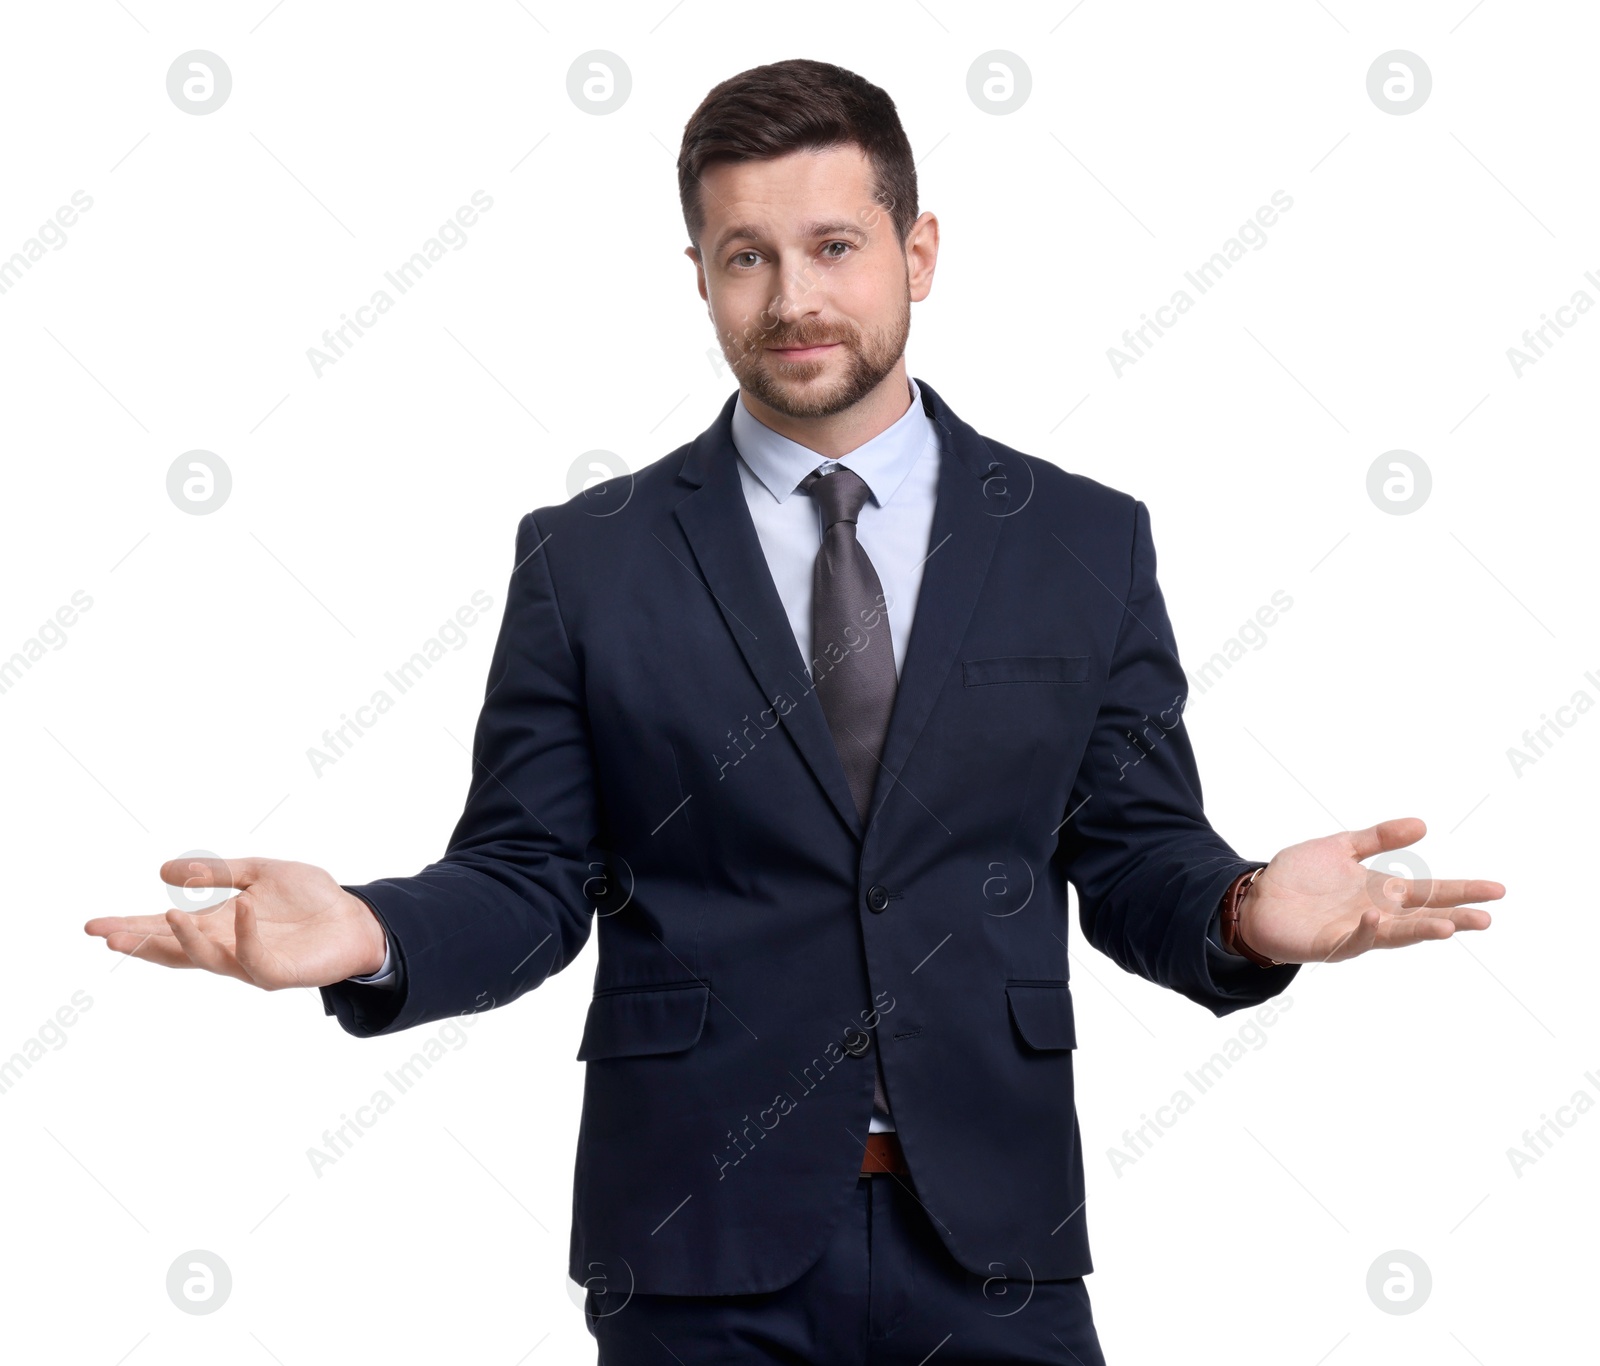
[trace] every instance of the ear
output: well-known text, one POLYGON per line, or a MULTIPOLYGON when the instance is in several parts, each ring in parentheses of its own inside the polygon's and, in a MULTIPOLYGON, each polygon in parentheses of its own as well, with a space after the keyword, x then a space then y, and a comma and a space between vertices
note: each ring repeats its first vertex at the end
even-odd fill
POLYGON ((701 298, 709 304, 705 273, 699 250, 696 246, 691 245, 685 248, 685 254, 695 264, 698 290, 701 298))
POLYGON ((930 294, 937 258, 939 241, 939 223, 933 212, 923 212, 913 224, 907 235, 905 246, 909 295, 914 302, 921 302, 930 294))

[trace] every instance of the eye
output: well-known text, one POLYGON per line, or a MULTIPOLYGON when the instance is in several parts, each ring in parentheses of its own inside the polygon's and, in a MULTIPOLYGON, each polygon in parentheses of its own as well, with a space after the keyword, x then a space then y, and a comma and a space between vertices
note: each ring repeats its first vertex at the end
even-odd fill
POLYGON ((836 240, 825 244, 823 249, 826 259, 833 261, 841 260, 844 254, 853 249, 853 244, 842 240, 836 240), (845 252, 834 254, 829 254, 829 249, 833 247, 845 247, 845 252))
POLYGON ((752 250, 747 250, 736 253, 730 260, 730 264, 738 265, 741 259, 745 257, 754 257, 759 260, 759 253, 752 250))

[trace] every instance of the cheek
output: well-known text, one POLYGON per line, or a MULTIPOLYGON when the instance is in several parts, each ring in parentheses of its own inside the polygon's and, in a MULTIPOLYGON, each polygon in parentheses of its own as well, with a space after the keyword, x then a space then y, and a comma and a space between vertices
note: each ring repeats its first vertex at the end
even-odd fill
POLYGON ((755 338, 767 321, 766 311, 770 304, 770 293, 749 281, 741 281, 735 284, 720 283, 710 295, 708 303, 720 337, 746 343, 755 338))
POLYGON ((898 274, 858 271, 847 277, 839 276, 830 282, 829 295, 836 313, 849 318, 863 331, 882 329, 891 325, 902 311, 905 287, 903 276, 898 274))

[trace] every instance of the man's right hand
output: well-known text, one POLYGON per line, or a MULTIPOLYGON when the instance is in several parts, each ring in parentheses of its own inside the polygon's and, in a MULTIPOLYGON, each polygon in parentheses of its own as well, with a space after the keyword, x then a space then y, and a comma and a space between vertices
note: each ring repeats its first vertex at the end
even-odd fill
POLYGON ((199 967, 270 990, 331 985, 351 976, 375 974, 384 963, 386 938, 382 925, 365 901, 345 891, 325 870, 301 862, 253 858, 235 860, 184 858, 162 864, 160 879, 169 886, 238 888, 239 894, 206 911, 169 910, 163 915, 94 918, 84 925, 85 933, 103 938, 112 950, 175 968, 199 967))

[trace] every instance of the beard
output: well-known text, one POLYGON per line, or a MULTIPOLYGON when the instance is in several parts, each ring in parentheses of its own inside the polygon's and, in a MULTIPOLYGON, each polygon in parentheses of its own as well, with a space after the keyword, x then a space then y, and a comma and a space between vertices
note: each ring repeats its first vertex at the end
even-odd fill
POLYGON ((864 332, 848 323, 826 324, 814 321, 791 327, 775 326, 729 361, 742 387, 774 410, 792 418, 828 417, 852 407, 878 386, 892 371, 904 353, 910 325, 911 299, 906 289, 897 316, 882 328, 864 332), (807 361, 785 361, 772 356, 765 346, 797 347, 837 342, 843 354, 844 372, 829 384, 816 383, 827 365, 836 363, 834 356, 807 361))

